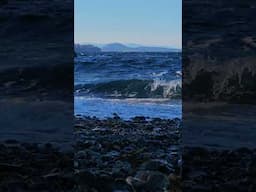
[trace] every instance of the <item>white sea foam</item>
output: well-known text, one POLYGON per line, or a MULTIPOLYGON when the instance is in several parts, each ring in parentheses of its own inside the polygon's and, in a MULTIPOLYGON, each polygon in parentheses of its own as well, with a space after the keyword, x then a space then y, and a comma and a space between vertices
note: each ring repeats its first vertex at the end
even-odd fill
POLYGON ((152 75, 154 77, 161 77, 166 74, 168 74, 168 71, 164 71, 157 73, 153 72, 152 75))
POLYGON ((182 76, 182 72, 180 71, 176 71, 176 75, 181 76, 182 76))
POLYGON ((151 85, 151 91, 155 91, 160 87, 164 88, 163 89, 163 97, 166 98, 167 98, 174 95, 178 92, 182 85, 181 86, 181 81, 180 79, 176 80, 172 80, 170 81, 155 79, 153 83, 151 85))

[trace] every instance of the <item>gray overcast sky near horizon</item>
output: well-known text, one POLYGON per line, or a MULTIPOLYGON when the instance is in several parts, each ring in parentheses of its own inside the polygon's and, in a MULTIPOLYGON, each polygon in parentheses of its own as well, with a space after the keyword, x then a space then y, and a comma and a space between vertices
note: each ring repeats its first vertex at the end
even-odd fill
POLYGON ((75 43, 97 43, 102 44, 115 42, 126 43, 131 43, 154 46, 164 46, 168 47, 181 48, 182 40, 182 0, 75 0, 75 43))

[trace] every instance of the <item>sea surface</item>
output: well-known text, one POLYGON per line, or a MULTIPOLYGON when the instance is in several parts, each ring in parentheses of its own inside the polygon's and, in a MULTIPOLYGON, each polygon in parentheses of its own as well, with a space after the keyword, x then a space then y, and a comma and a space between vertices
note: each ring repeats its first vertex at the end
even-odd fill
POLYGON ((104 53, 78 54, 75 60, 75 102, 75 115, 95 116, 101 118, 113 117, 114 113, 125 119, 129 119, 135 116, 144 116, 150 118, 181 118, 181 53, 118 53, 102 52, 104 53))

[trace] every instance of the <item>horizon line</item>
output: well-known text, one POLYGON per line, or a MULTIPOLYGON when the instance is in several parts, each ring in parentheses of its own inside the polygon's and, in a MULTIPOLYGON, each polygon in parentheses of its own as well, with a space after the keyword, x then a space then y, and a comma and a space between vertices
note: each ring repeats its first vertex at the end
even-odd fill
POLYGON ((82 44, 95 45, 93 46, 99 45, 103 45, 112 44, 116 43, 121 44, 128 46, 130 45, 128 44, 135 45, 149 47, 156 47, 167 48, 178 49, 182 49, 182 47, 178 47, 169 45, 162 45, 150 44, 152 45, 148 44, 133 43, 119 42, 110 42, 106 43, 90 42, 74 42, 74 44, 82 44))

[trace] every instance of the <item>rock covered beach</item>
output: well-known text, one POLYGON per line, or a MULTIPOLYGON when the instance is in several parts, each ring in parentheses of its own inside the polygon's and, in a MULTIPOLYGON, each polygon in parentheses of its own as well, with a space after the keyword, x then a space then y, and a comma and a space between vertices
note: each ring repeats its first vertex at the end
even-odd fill
POLYGON ((143 117, 135 117, 134 119, 125 121, 117 116, 108 119, 102 120, 95 118, 77 116, 75 119, 75 141, 74 146, 75 152, 73 156, 72 151, 62 151, 53 145, 49 144, 21 143, 14 140, 9 140, 0 145, 0 170, 1 168, 0 190, 6 191, 10 190, 15 191, 101 191, 107 192, 120 191, 169 191, 173 189, 180 191, 181 156, 180 143, 181 134, 180 125, 180 119, 164 120, 159 118, 148 120, 143 117))
POLYGON ((244 148, 238 149, 211 149, 203 147, 188 147, 182 148, 181 137, 181 119, 166 120, 158 118, 149 120, 144 117, 136 117, 131 120, 126 121, 121 119, 117 116, 103 120, 91 117, 76 116, 75 135, 76 145, 74 159, 74 164, 76 180, 76 191, 110 191, 152 192, 165 191, 176 192, 184 190, 194 192, 203 191, 207 192, 216 191, 234 191, 238 192, 249 191, 253 192, 256 188, 256 150, 244 148))
POLYGON ((123 120, 116 115, 114 117, 102 120, 95 117, 90 117, 76 116, 75 131, 75 137, 76 145, 74 159, 75 174, 79 178, 77 189, 79 191, 155 191, 169 191, 172 189, 180 190, 181 156, 181 151, 180 147, 181 139, 181 123, 180 119, 165 120, 158 118, 148 120, 144 117, 136 117, 130 120, 123 120))
POLYGON ((50 144, 33 144, 23 143, 13 140, 8 140, 0 145, 0 191, 71 191, 82 192, 97 191, 112 192, 116 191, 129 192, 136 192, 181 191, 181 190, 194 192, 203 191, 207 192, 216 191, 254 192, 256 189, 256 149, 208 149, 200 147, 186 147, 182 150, 180 147, 181 143, 181 134, 180 119, 169 120, 157 119, 148 120, 143 117, 138 117, 128 121, 125 121, 117 117, 101 120, 99 119, 79 116, 75 118, 75 153, 62 151, 50 144))

